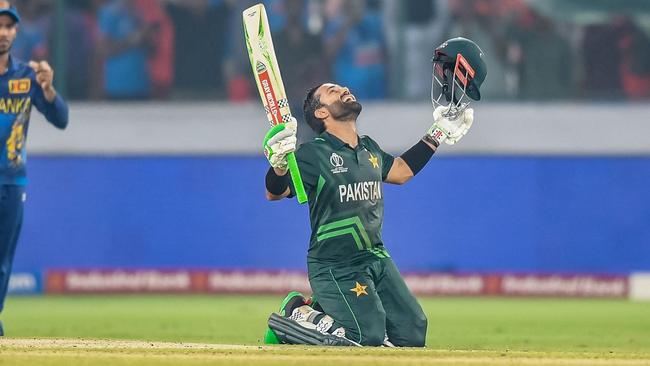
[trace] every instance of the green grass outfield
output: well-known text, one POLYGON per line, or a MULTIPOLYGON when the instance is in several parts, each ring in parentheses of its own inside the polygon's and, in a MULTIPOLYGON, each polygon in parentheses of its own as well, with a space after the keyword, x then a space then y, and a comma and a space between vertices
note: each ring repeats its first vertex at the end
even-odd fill
POLYGON ((422 298, 421 302, 429 319, 427 349, 332 349, 312 347, 281 346, 261 347, 266 318, 281 300, 280 296, 47 296, 43 297, 9 297, 2 316, 7 337, 0 339, 0 365, 186 365, 237 364, 274 365, 307 364, 311 366, 349 364, 393 365, 398 364, 465 365, 650 365, 650 303, 604 300, 519 299, 484 298, 422 298))

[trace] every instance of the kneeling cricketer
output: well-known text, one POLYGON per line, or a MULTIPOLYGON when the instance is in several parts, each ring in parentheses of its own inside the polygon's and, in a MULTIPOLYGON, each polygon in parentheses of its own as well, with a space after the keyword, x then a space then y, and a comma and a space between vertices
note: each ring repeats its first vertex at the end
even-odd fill
POLYGON ((305 118, 310 127, 320 135, 296 149, 296 119, 271 130, 264 139, 265 153, 271 165, 266 176, 267 199, 278 200, 295 195, 287 169, 287 154, 294 152, 308 199, 311 227, 310 245, 308 251, 308 275, 313 294, 308 298, 297 292, 290 292, 282 302, 278 313, 273 313, 269 319, 266 343, 355 346, 389 346, 424 347, 426 342, 427 319, 420 305, 405 283, 382 241, 381 232, 383 217, 383 183, 404 184, 420 172, 443 142, 450 145, 457 143, 472 126, 474 115, 468 99, 481 100, 480 87, 487 73, 481 49, 470 40, 461 37, 448 40, 434 51, 432 85, 433 123, 422 139, 399 157, 388 155, 371 137, 358 135, 356 121, 363 108, 348 88, 331 83, 316 86, 307 93, 303 108, 305 118))

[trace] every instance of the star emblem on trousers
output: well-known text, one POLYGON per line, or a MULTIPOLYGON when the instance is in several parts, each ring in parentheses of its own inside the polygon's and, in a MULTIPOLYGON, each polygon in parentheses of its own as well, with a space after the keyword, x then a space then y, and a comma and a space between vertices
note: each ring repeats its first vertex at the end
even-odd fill
POLYGON ((373 167, 374 168, 378 168, 379 166, 378 162, 378 158, 370 153, 369 153, 370 155, 369 160, 373 167))
POLYGON ((356 293, 357 297, 359 297, 362 295, 368 295, 367 290, 366 292, 367 285, 363 285, 358 282, 355 282, 356 284, 354 288, 353 288, 349 290, 355 293, 356 293))

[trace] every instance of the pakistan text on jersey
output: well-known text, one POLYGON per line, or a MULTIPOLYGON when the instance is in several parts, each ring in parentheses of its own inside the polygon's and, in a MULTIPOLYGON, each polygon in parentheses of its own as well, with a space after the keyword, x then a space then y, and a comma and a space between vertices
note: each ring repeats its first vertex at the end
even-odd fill
POLYGON ((24 97, 22 98, 0 98, 0 113, 4 113, 17 114, 29 110, 31 106, 31 97, 24 97))
POLYGON ((339 185, 340 203, 346 202, 366 200, 375 201, 382 198, 382 183, 379 181, 366 181, 364 182, 360 182, 344 185, 339 185))

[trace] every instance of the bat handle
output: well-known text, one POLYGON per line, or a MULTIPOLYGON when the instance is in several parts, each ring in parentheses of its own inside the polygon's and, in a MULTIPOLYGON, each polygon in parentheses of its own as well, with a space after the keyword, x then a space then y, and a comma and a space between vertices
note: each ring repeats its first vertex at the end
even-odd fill
POLYGON ((298 201, 301 205, 307 202, 307 197, 302 180, 300 173, 295 155, 296 154, 292 152, 287 155, 288 166, 298 201))

